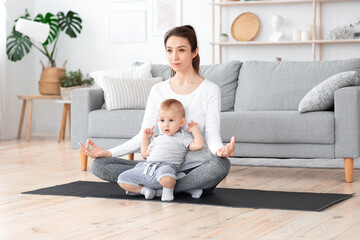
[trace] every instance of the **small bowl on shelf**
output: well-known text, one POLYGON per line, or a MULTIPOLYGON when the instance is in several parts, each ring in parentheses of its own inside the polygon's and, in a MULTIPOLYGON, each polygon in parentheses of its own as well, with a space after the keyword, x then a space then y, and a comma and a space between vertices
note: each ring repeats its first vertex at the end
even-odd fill
POLYGON ((221 35, 220 33, 219 40, 221 42, 227 42, 228 40, 228 35, 226 33, 222 33, 221 35))

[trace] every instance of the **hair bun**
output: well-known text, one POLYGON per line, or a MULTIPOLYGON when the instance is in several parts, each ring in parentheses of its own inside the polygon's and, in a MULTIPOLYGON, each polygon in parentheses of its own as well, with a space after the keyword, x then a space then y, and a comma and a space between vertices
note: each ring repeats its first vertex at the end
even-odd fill
POLYGON ((184 25, 183 27, 187 28, 195 32, 195 29, 190 25, 184 25))

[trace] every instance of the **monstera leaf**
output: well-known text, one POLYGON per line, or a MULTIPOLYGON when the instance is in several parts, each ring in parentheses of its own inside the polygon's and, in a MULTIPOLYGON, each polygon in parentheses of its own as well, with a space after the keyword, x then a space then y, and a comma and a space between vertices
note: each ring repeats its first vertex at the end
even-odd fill
POLYGON ((8 54, 8 59, 15 62, 20 60, 29 53, 32 46, 32 44, 29 38, 30 37, 25 36, 18 32, 14 30, 13 30, 12 34, 7 38, 6 50, 7 56, 8 54))
POLYGON ((63 31, 65 30, 65 33, 72 38, 76 38, 77 36, 76 32, 80 34, 82 29, 81 22, 82 24, 82 21, 78 14, 72 11, 69 11, 65 16, 63 12, 59 12, 57 15, 60 29, 63 31))
POLYGON ((53 14, 51 13, 47 13, 44 17, 42 14, 39 14, 35 17, 34 21, 44 23, 49 24, 50 28, 50 30, 49 35, 47 39, 47 40, 42 44, 47 45, 51 43, 55 40, 58 35, 59 29, 58 25, 58 21, 57 17, 53 14))
MULTIPOLYGON (((33 42, 26 36, 16 31, 14 26, 12 31, 7 39, 6 50, 9 60, 14 61, 19 61, 30 52, 31 48, 34 47, 47 57, 52 67, 56 66, 54 57, 54 53, 57 46, 58 38, 61 31, 65 31, 66 34, 72 38, 76 38, 79 33, 80 35, 82 28, 82 21, 78 14, 70 10, 65 16, 63 12, 60 12, 56 15, 49 13, 44 14, 46 15, 38 14, 33 21, 49 24, 50 30, 47 40, 40 46, 33 42), (52 50, 47 46, 51 44, 52 46, 52 50)), ((30 15, 26 8, 25 15, 21 17, 30 20, 30 15)))
MULTIPOLYGON (((8 36, 6 46, 6 52, 9 60, 10 60, 15 62, 20 60, 31 51, 32 44, 29 38, 20 33, 15 30, 15 26, 14 26, 10 35, 8 36)), ((30 15, 27 9, 26 8, 24 16, 19 17, 25 19, 30 20, 30 15)), ((18 19, 14 20, 17 21, 18 19)))

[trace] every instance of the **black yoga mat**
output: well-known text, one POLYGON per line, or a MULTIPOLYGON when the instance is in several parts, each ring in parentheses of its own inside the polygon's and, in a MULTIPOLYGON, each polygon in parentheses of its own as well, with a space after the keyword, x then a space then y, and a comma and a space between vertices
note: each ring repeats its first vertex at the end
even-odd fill
MULTIPOLYGON (((281 209, 286 210, 315 211, 320 211, 334 204, 351 197, 354 194, 339 194, 317 193, 293 192, 270 191, 237 189, 225 188, 216 188, 212 193, 203 195, 200 199, 194 199, 189 194, 183 193, 176 194, 173 202, 180 203, 212 205, 226 207, 249 208, 281 209)), ((117 184, 104 182, 77 181, 69 183, 22 193, 23 194, 53 195, 62 196, 89 197, 120 199, 147 201, 161 201, 160 198, 149 200, 144 199, 144 196, 132 196, 126 195, 124 190, 120 188, 117 184)))

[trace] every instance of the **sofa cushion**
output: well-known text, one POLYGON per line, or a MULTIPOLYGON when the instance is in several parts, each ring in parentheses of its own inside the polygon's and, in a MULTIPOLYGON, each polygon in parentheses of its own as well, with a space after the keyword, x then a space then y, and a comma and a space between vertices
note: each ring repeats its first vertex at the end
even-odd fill
POLYGON ((107 110, 128 109, 145 109, 148 96, 153 85, 162 81, 162 77, 154 78, 126 78, 122 77, 118 78, 104 76, 102 84, 103 84, 103 88, 106 108, 107 110))
MULTIPOLYGON (((238 80, 239 71, 242 63, 239 61, 231 61, 226 63, 220 64, 204 65, 200 65, 200 75, 205 78, 215 83, 220 87, 221 95, 221 111, 230 111, 234 110, 234 106, 236 89, 238 80)), ((151 73, 153 77, 162 77, 165 81, 171 77, 171 69, 169 65, 157 64, 153 64, 152 67, 151 73)), ((142 64, 141 62, 135 62, 133 66, 138 66, 142 64)))
POLYGON ((224 142, 228 142, 230 138, 234 135, 237 142, 260 143, 305 143, 328 144, 334 144, 334 112, 329 111, 313 112, 302 114, 296 111, 244 111, 240 112, 227 112, 221 113, 221 137, 224 142))
POLYGON ((220 87, 221 95, 221 111, 233 111, 234 109, 235 96, 238 79, 239 71, 242 63, 239 61, 232 61, 225 63, 221 64, 205 65, 200 66, 200 75, 216 84, 220 87))
MULTIPOLYGON (((169 65, 165 64, 152 64, 151 71, 151 75, 154 77, 161 77, 164 79, 162 80, 167 80, 171 78, 171 68, 169 65)), ((133 66, 140 66, 144 64, 143 62, 135 62, 134 61, 133 66)))
POLYGON ((171 78, 171 69, 169 65, 157 64, 153 64, 152 66, 151 73, 153 77, 161 77, 164 79, 162 80, 167 80, 171 78))
POLYGON ((89 113, 88 136, 91 138, 122 138, 129 139, 138 134, 141 128, 142 119, 143 121, 144 110, 123 110, 109 111, 102 109, 96 110, 89 113))
POLYGON ((272 62, 254 61, 244 62, 240 70, 238 86, 236 92, 235 111, 259 111, 282 110, 297 110, 301 99, 314 87, 324 80, 338 73, 348 71, 357 71, 360 77, 360 59, 349 59, 347 60, 321 61, 288 61, 272 62))
POLYGON ((326 110, 331 109, 334 105, 334 99, 335 91, 343 87, 354 86, 358 85, 358 79, 356 71, 345 72, 339 73, 327 79, 316 86, 307 93, 301 101, 297 110, 302 113, 311 111, 315 111, 326 110))
POLYGON ((152 67, 150 62, 146 62, 141 66, 134 66, 125 68, 113 69, 104 70, 91 72, 90 76, 94 78, 95 83, 100 87, 103 88, 103 79, 105 76, 110 77, 118 77, 139 78, 151 78, 151 72, 150 72, 152 67))

